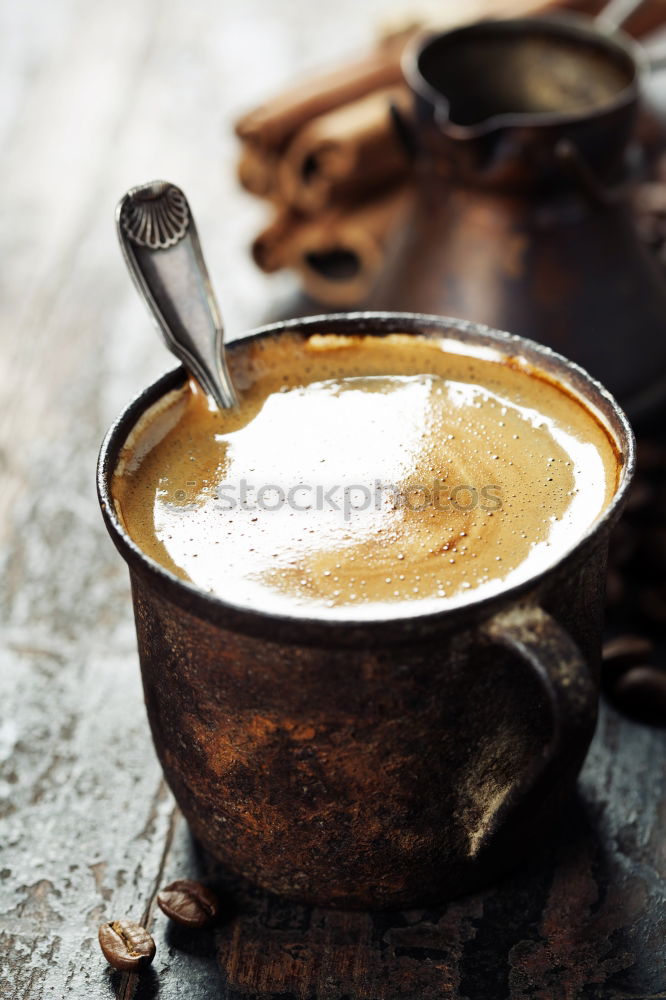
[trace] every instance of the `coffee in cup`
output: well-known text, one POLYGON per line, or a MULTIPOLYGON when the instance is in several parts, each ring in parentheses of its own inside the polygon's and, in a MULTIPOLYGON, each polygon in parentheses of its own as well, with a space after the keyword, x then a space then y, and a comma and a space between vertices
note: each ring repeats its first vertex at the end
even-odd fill
POLYGON ((501 355, 497 350, 400 333, 383 336, 320 334, 304 339, 295 334, 240 343, 230 354, 231 374, 243 397, 238 409, 212 412, 204 395, 189 383, 164 398, 143 416, 121 454, 111 486, 118 514, 138 547, 157 563, 205 591, 249 607, 335 618, 389 617, 459 605, 493 595, 540 573, 561 558, 602 514, 618 489, 618 452, 606 428, 586 406, 549 375, 520 358, 501 355))

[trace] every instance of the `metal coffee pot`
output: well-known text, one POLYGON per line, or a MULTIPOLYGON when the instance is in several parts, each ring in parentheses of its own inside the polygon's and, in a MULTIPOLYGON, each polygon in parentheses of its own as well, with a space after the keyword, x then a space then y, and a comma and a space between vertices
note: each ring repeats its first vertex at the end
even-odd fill
POLYGON ((479 23, 446 33, 414 40, 404 55, 404 74, 413 95, 414 119, 395 118, 414 155, 417 181, 414 209, 370 303, 373 308, 413 310, 462 317, 534 338, 578 362, 608 386, 635 420, 654 412, 666 398, 666 282, 636 233, 629 202, 634 171, 628 166, 639 98, 639 78, 645 61, 638 46, 622 32, 606 33, 588 18, 565 16, 479 23))

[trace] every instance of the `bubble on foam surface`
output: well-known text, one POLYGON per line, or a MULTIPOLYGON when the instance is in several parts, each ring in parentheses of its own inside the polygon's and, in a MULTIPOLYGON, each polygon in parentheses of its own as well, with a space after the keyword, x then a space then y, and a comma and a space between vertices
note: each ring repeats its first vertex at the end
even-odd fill
POLYGON ((303 610, 341 617, 402 613, 416 602, 462 603, 533 575, 582 534, 604 508, 615 489, 615 460, 606 433, 583 407, 556 387, 498 363, 445 354, 434 342, 406 337, 314 339, 307 346, 296 340, 260 342, 233 352, 234 377, 244 389, 241 409, 214 415, 193 396, 178 419, 136 463, 113 483, 129 532, 152 558, 203 588, 235 602, 279 610, 303 610), (317 500, 335 487, 338 509, 317 500), (391 486, 376 502, 375 483, 391 486), (235 506, 225 510, 225 495, 235 506))

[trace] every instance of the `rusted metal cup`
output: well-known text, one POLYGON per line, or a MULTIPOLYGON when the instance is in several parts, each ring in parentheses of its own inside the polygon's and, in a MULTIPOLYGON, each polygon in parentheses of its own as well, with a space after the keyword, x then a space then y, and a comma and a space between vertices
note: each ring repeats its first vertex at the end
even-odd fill
POLYGON ((634 440, 625 416, 605 390, 573 364, 534 343, 461 321, 411 314, 359 313, 290 321, 259 329, 252 337, 279 338, 286 332, 299 335, 407 332, 490 347, 526 359, 556 379, 598 415, 616 443, 621 471, 617 493, 602 518, 545 572, 494 597, 439 612, 391 619, 344 622, 261 612, 206 594, 152 562, 129 538, 116 514, 109 484, 120 452, 138 419, 163 395, 184 383, 182 368, 165 375, 132 402, 108 433, 99 458, 98 491, 107 529, 129 566, 146 703, 156 749, 168 781, 196 838, 231 870, 276 893, 317 904, 365 908, 418 905, 457 895, 491 880, 518 861, 547 828, 576 779, 595 727, 598 697, 598 670, 609 532, 620 512, 634 464, 634 440))

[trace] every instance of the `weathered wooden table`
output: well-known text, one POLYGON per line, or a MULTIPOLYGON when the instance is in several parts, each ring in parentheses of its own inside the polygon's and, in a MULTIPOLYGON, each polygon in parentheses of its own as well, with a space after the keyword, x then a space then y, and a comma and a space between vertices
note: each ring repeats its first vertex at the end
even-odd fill
POLYGON ((7 1000, 112 997, 374 1000, 444 998, 542 1000, 666 997, 664 877, 666 873, 665 734, 632 724, 606 708, 580 785, 580 798, 527 867, 498 887, 440 909, 377 915, 327 913, 272 900, 234 885, 234 907, 218 930, 198 936, 171 931, 153 902, 157 887, 175 877, 211 873, 192 845, 160 774, 144 717, 126 573, 103 528, 94 492, 94 460, 105 428, 127 400, 169 363, 124 271, 113 228, 115 200, 132 184, 162 175, 183 185, 190 196, 230 330, 237 332, 291 309, 289 280, 269 282, 250 265, 245 246, 262 218, 262 208, 236 189, 231 121, 237 113, 294 75, 368 44, 377 20, 393 6, 386 0, 340 0, 328 6, 308 2, 143 0, 91 5, 80 0, 31 0, 3 6, 0 36, 0 182, 1 198, 0 509, 0 995, 7 1000), (98 951, 97 924, 122 915, 148 920, 159 946, 153 970, 140 980, 110 972, 98 951))

